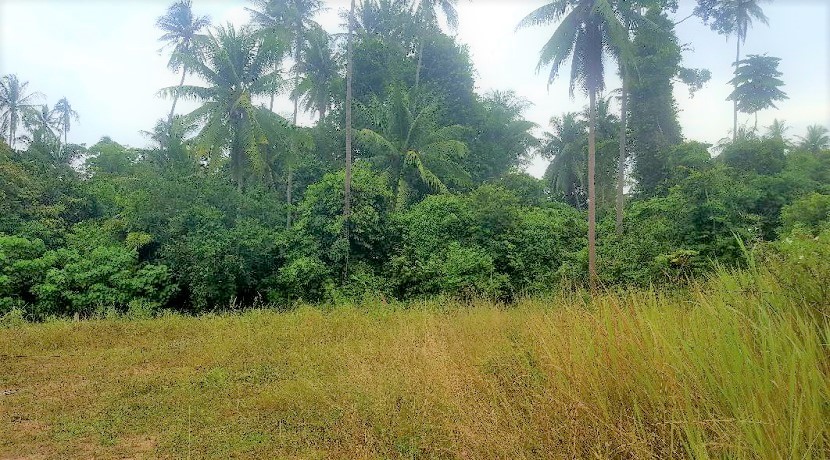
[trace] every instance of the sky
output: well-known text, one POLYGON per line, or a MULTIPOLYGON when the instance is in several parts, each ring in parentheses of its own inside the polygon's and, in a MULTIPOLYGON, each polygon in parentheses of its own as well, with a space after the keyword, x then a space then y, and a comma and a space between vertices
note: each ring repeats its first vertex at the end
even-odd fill
MULTIPOLYGON (((29 90, 43 93, 42 102, 51 105, 64 96, 81 116, 68 135, 69 142, 92 144, 106 134, 121 143, 140 148, 150 143, 140 132, 149 129, 168 113, 171 101, 157 96, 158 89, 178 84, 179 76, 166 68, 167 55, 160 51, 159 32, 153 24, 173 0, 0 0, 0 75, 13 73, 29 84, 29 90)), ((555 29, 556 24, 515 31, 518 21, 546 1, 540 0, 459 0, 460 25, 456 38, 469 47, 476 71, 476 90, 480 95, 492 90, 513 90, 533 104, 524 115, 539 126, 536 134, 542 134, 552 116, 583 109, 587 99, 579 94, 569 97, 567 77, 548 85, 546 72, 535 73, 539 50, 555 29)), ((779 0, 762 5, 770 25, 755 24, 749 32, 741 54, 767 54, 782 58, 780 67, 789 99, 778 104, 779 109, 759 112, 759 126, 765 127, 775 118, 786 120, 792 136, 803 134, 809 124, 820 124, 830 127, 830 0, 779 0)), ((728 135, 732 125, 732 103, 726 100, 735 52, 735 40, 716 34, 694 17, 676 26, 679 40, 685 47, 683 66, 710 69, 713 79, 692 98, 681 83, 674 88, 685 138, 714 144, 728 135)), ((210 16, 214 24, 245 24, 248 20, 246 0, 193 0, 195 13, 210 16)), ((330 33, 343 31, 338 12, 348 7, 346 0, 328 1, 328 10, 317 19, 330 33)), ((541 177, 548 163, 535 157, 526 168, 533 176, 541 177)), ((680 10, 671 16, 677 20, 687 17, 695 3, 691 0, 680 0, 680 10)), ((274 106, 277 112, 289 118, 292 106, 285 97, 274 106)), ((608 91, 620 87, 619 79, 609 71, 606 82, 608 91)), ((196 107, 196 103, 179 101, 176 113, 185 113, 196 107)), ((740 122, 754 123, 751 116, 740 114, 740 122)), ((310 125, 312 118, 304 115, 299 122, 310 125)))

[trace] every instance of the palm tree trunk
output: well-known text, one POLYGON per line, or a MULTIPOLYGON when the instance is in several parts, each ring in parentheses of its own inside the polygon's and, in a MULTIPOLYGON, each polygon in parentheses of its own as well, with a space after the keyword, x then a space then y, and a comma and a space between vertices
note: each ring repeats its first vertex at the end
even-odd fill
MULTIPOLYGON (((179 94, 178 90, 174 96, 172 105, 171 110, 168 117, 168 124, 172 124, 172 120, 176 107, 179 94)), ((183 66, 182 74, 178 88, 180 89, 183 85, 186 75, 187 71, 186 66, 183 66)))
POLYGON ((589 265, 589 280, 592 291, 596 288, 597 279, 596 260, 596 202, 595 179, 595 154, 596 147, 595 143, 596 105, 596 91, 592 89, 589 92, 589 138, 588 167, 588 235, 589 265))
POLYGON ((419 86, 421 67, 422 69, 423 51, 423 38, 419 39, 418 52, 418 60, 416 69, 415 80, 414 88, 417 90, 419 86))
MULTIPOLYGON (((301 31, 298 31, 298 33, 295 45, 295 64, 296 70, 293 76, 293 87, 295 92, 299 82, 299 66, 301 50, 301 42, 302 38, 301 31)), ((296 127, 297 122, 298 112, 298 97, 294 97, 293 104, 293 123, 296 127)))
MULTIPOLYGON (((352 88, 353 66, 353 38, 354 20, 355 0, 351 0, 349 18, 349 28, 347 40, 347 79, 346 83, 345 120, 346 147, 345 166, 344 201, 344 231, 346 243, 346 252, 344 274, 344 279, 348 279, 350 243, 351 188, 352 146, 352 88)), ((323 116, 321 112, 321 121, 323 116)))
POLYGON ((14 148, 14 144, 15 140, 17 119, 15 115, 13 114, 11 115, 10 116, 10 128, 9 145, 13 150, 14 148))
POLYGON ((616 215, 616 233, 621 236, 623 232, 624 193, 626 152, 627 116, 628 78, 624 69, 621 73, 622 79, 621 109, 620 120, 619 149, 619 158, 617 184, 616 215))
MULTIPOLYGON (((287 167, 287 176, 286 199, 288 207, 286 224, 289 228, 292 224, 292 207, 293 169, 290 163, 287 167)), ((295 45, 295 67, 299 66, 300 55, 301 37, 299 30, 298 33, 295 45)), ((294 126, 297 127, 298 109, 298 98, 294 96, 293 107, 293 114, 292 121, 294 126)), ((293 80, 293 86, 296 91, 298 85, 299 75, 299 69, 297 68, 294 73, 293 80)))
MULTIPOLYGON (((738 102, 736 97, 733 103, 733 142, 737 140, 738 116, 738 102)), ((740 59, 740 47, 741 35, 739 31, 736 37, 737 46, 736 49, 736 59, 734 64, 735 68, 735 75, 737 75, 737 69, 738 63, 740 59)), ((734 84, 734 89, 737 90, 737 80, 734 84)))

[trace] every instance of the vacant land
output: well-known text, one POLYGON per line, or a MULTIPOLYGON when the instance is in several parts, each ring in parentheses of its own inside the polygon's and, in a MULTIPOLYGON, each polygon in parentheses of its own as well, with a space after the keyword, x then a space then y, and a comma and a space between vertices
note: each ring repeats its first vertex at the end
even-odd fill
POLYGON ((374 304, 325 310, 304 308, 285 313, 262 311, 193 318, 176 315, 146 320, 112 319, 11 326, 0 330, 0 458, 277 458, 679 458, 826 458, 830 456, 828 328, 825 306, 813 306, 766 275, 726 274, 703 286, 672 294, 648 292, 605 294, 592 298, 581 293, 520 302, 510 309, 483 302, 470 305, 431 303, 400 308, 374 304))

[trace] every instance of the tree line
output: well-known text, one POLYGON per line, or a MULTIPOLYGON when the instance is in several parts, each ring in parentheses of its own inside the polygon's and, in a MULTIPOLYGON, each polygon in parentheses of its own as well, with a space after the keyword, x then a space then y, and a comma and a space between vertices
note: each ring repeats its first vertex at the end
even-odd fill
MULTIPOLYGON (((532 11, 517 27, 558 24, 540 53, 539 69, 548 68, 550 82, 569 61, 571 94, 585 92, 589 105, 582 111, 554 116, 541 139, 523 115, 530 103, 510 91, 474 92, 474 68, 466 47, 440 29, 439 16, 452 29, 459 23, 455 0, 363 0, 342 14, 348 33, 331 35, 314 20, 326 5, 316 0, 255 0, 249 5, 250 24, 214 26, 185 0, 174 3, 157 21, 172 71, 181 73, 179 84, 158 91, 171 101, 170 111, 145 133, 151 147, 132 148, 105 137, 92 146, 67 143, 72 121, 79 118, 65 97, 51 110, 14 75, 3 76, 0 97, 5 142, 0 153, 2 211, 0 230, 0 309, 25 308, 35 317, 141 304, 195 311, 261 302, 287 306, 298 300, 329 301, 366 295, 400 298, 485 295, 507 300, 576 282, 598 286, 670 283, 703 273, 718 263, 741 264, 744 245, 774 239, 793 231, 818 232, 826 224, 830 178, 827 129, 815 125, 798 142, 789 137, 784 121, 766 128, 733 126, 733 136, 714 147, 684 139, 673 93, 678 82, 694 93, 710 80, 708 70, 683 68, 671 1, 557 0, 532 11), (520 171, 535 152, 552 162, 541 180, 520 171), (613 62, 623 87, 606 95, 604 63, 613 62), (273 112, 274 99, 286 93, 294 105, 290 121, 273 112), (175 113, 181 99, 199 102, 190 114, 175 113), (298 126, 301 110, 317 116, 313 127, 298 126)), ((741 56, 738 48, 731 96, 736 111, 754 115, 786 97, 777 58, 764 55, 741 56)), ((757 1, 700 0, 694 14, 719 33, 734 35, 740 47, 753 20, 767 22, 757 1)))

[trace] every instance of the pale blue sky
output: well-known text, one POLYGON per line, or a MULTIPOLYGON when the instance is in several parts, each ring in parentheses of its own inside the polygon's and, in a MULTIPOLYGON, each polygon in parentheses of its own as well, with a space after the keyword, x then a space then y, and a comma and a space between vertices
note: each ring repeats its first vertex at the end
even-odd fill
MULTIPOLYGON (((159 54, 155 21, 171 1, 147 0, 0 0, 0 74, 14 73, 44 95, 50 105, 65 95, 82 117, 69 134, 70 142, 93 144, 104 134, 131 146, 144 146, 148 142, 138 131, 147 130, 168 111, 170 102, 156 97, 158 88, 178 84, 178 77, 166 69, 166 56, 159 54)), ((546 73, 535 74, 537 53, 556 25, 514 32, 515 27, 522 17, 542 4, 544 0, 475 0, 459 4, 460 20, 459 40, 469 45, 477 73, 477 92, 512 89, 535 104, 525 115, 544 128, 551 116, 579 109, 586 103, 580 95, 571 101, 565 79, 547 88, 546 73)), ((763 5, 771 24, 756 24, 749 32, 743 53, 768 53, 782 58, 781 67, 790 99, 779 104, 779 109, 759 113, 759 124, 766 127, 774 118, 785 119, 792 127, 791 135, 802 134, 808 124, 819 123, 830 127, 830 0, 779 0, 763 5)), ((685 137, 714 144, 731 130, 731 103, 727 101, 735 41, 715 34, 694 17, 677 26, 681 43, 688 43, 691 49, 684 54, 685 66, 709 68, 713 80, 691 100, 682 84, 675 88, 685 137)), ((210 15, 215 23, 246 23, 245 0, 194 0, 194 11, 210 15)), ((341 29, 337 11, 348 6, 345 1, 329 2, 330 9, 318 19, 330 33, 341 29)), ((695 2, 682 0, 676 18, 685 18, 695 2)), ((536 176, 542 173, 547 163, 537 158, 528 168, 536 176)), ((291 105, 283 98, 275 109, 288 116, 291 105)), ((615 76, 609 75, 607 85, 609 90, 620 86, 615 76)), ((180 103, 177 111, 184 112, 195 107, 192 103, 180 103)), ((751 117, 741 115, 742 122, 751 117)))

